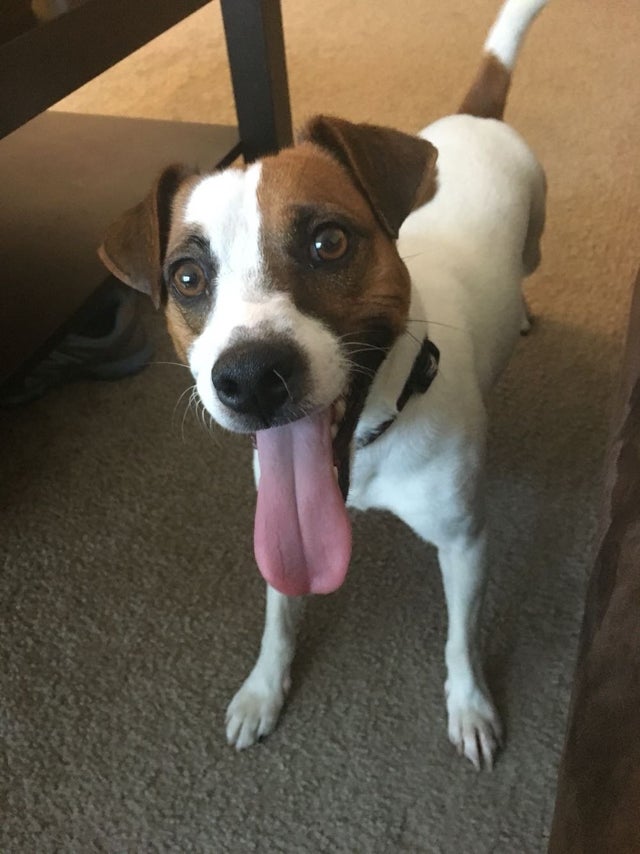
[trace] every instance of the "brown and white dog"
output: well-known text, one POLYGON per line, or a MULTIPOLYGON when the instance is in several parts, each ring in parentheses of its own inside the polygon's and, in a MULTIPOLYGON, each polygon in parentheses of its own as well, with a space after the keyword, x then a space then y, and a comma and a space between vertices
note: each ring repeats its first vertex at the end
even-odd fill
POLYGON ((112 226, 99 253, 112 273, 165 306, 169 330, 179 355, 190 365, 203 405, 223 428, 256 435, 255 557, 268 584, 266 621, 259 659, 227 710, 227 739, 241 750, 273 730, 287 693, 301 596, 336 590, 344 580, 350 559, 351 535, 346 505, 389 509, 438 550, 449 616, 446 697, 451 742, 477 766, 491 766, 501 738, 501 725, 484 680, 478 652, 478 625, 487 567, 483 485, 487 395, 528 321, 520 283, 540 262, 539 242, 544 223, 545 181, 541 167, 520 136, 501 121, 512 70, 525 31, 546 0, 506 0, 487 39, 479 73, 458 114, 437 121, 415 137, 390 129, 319 116, 305 126, 295 147, 247 166, 204 175, 173 166, 164 171, 146 199, 112 226))

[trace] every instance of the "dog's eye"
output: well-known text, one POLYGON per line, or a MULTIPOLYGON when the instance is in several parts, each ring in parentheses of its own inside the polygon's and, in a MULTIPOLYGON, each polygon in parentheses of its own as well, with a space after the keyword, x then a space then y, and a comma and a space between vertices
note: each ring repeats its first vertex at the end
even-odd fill
POLYGON ((204 291, 206 287, 206 278, 201 268, 196 264, 192 262, 183 262, 174 271, 172 277, 173 284, 180 294, 187 297, 193 297, 201 295, 204 291))
POLYGON ((328 224, 320 227, 314 232, 310 248, 311 259, 317 263, 334 261, 338 260, 345 255, 349 246, 349 241, 346 233, 342 228, 335 224, 328 224))

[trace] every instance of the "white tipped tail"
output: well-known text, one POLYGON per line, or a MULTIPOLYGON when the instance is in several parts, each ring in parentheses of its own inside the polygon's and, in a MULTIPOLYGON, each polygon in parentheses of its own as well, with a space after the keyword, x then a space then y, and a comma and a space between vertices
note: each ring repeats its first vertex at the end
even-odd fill
POLYGON ((546 4, 547 0, 507 0, 501 8, 485 42, 484 53, 478 72, 458 111, 479 117, 502 119, 505 107, 511 80, 511 75, 517 55, 529 26, 537 15, 546 4))
POLYGON ((519 50, 529 27, 537 15, 549 0, 507 0, 501 8, 484 44, 484 50, 498 59, 509 71, 513 70, 519 50))

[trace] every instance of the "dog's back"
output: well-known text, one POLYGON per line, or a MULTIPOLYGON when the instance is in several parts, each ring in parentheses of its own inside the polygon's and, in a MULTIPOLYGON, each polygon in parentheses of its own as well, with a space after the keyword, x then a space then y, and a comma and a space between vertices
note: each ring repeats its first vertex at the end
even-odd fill
MULTIPOLYGON (((412 315, 465 329, 473 340, 473 362, 484 395, 504 367, 518 334, 526 322, 519 286, 522 278, 534 271, 540 261, 539 242, 544 224, 546 184, 542 168, 522 138, 502 120, 516 58, 527 30, 547 0, 511 0, 503 6, 486 39, 480 69, 462 103, 458 115, 442 118, 420 133, 438 148, 438 192, 433 200, 407 219, 401 233, 401 253, 407 256, 415 288, 412 315)), ((428 329, 436 343, 443 338, 442 326, 428 329)), ((455 335, 449 345, 455 346, 455 335)))
POLYGON ((457 114, 438 121, 423 131, 439 150, 438 171, 439 190, 432 202, 411 215, 404 225, 400 237, 400 250, 411 273, 414 289, 410 318, 428 320, 428 335, 445 353, 465 347, 465 335, 472 341, 472 364, 483 393, 488 391, 504 367, 524 321, 524 309, 520 286, 523 277, 534 271, 539 258, 538 244, 544 221, 545 179, 537 160, 516 132, 499 121, 457 114))
POLYGON ((385 506, 397 512, 398 499, 404 506, 407 489, 385 491, 385 485, 396 480, 406 485, 417 471, 419 480, 427 478, 430 461, 457 456, 472 468, 483 449, 476 447, 475 437, 484 437, 484 408, 488 392, 505 366, 519 335, 528 325, 521 280, 535 270, 540 260, 539 243, 544 224, 546 181, 540 164, 518 133, 501 121, 515 57, 527 26, 545 2, 539 0, 517 0, 505 5, 485 44, 486 53, 478 75, 464 101, 460 113, 436 121, 420 133, 438 148, 437 192, 432 199, 409 216, 400 231, 399 250, 411 274, 412 288, 409 333, 398 341, 374 381, 359 428, 361 434, 394 415, 398 394, 426 334, 440 352, 439 371, 427 394, 414 396, 395 422, 393 434, 358 457, 351 499, 356 506, 385 506))

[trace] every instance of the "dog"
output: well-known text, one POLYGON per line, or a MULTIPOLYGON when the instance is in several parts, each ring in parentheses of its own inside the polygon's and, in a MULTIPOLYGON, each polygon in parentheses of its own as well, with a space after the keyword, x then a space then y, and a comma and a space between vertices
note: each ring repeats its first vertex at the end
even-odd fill
POLYGON ((350 561, 351 533, 347 507, 387 509, 437 548, 448 612, 445 689, 449 739, 478 768, 491 768, 502 738, 502 725, 483 676, 478 645, 478 627, 487 571, 487 531, 483 504, 487 397, 529 320, 521 282, 539 266, 547 184, 540 164, 520 136, 502 121, 512 70, 525 32, 547 0, 506 0, 488 34, 479 71, 457 114, 440 119, 416 136, 321 115, 307 122, 293 147, 246 166, 202 175, 178 165, 166 168, 145 199, 110 226, 99 253, 110 272, 164 306, 169 331, 179 356, 190 365, 203 406, 223 428, 254 435, 257 494, 253 552, 267 584, 266 621, 258 661, 227 709, 227 740, 238 749, 246 748, 273 731, 289 688, 297 622, 305 595, 333 592, 342 585, 350 561))

